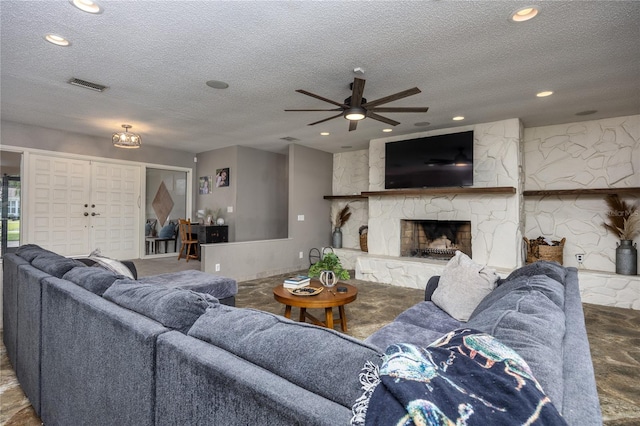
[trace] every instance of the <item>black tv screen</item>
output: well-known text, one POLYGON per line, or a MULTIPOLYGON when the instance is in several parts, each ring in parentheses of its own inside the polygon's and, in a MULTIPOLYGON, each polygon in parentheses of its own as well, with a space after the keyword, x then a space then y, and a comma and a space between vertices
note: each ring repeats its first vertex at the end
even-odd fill
POLYGON ((385 172, 385 189, 473 186, 473 130, 459 133, 434 136, 386 143, 385 172))

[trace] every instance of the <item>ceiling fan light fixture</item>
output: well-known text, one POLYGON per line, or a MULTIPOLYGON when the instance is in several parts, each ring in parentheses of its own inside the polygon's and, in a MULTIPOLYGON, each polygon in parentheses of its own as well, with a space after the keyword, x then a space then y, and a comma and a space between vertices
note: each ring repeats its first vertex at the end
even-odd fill
POLYGON ((126 130, 123 132, 117 132, 113 133, 112 138, 112 142, 114 146, 120 148, 133 149, 140 148, 141 144, 141 138, 138 134, 127 131, 133 126, 126 124, 122 124, 122 127, 126 130))
POLYGON ((351 121, 358 121, 364 119, 366 116, 366 112, 364 108, 358 107, 352 107, 344 111, 344 118, 351 121))

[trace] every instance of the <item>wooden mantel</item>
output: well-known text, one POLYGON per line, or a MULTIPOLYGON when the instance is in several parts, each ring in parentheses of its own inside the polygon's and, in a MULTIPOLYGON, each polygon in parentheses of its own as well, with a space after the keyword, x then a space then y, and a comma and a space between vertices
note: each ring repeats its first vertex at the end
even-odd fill
POLYGON ((527 190, 523 191, 523 196, 543 196, 586 195, 595 195, 600 196, 612 194, 625 195, 640 195, 640 187, 627 187, 623 188, 605 188, 583 189, 569 189, 547 190, 527 190))
POLYGON ((367 197, 378 196, 382 197, 389 196, 418 196, 441 195, 474 194, 516 194, 516 187, 439 187, 437 188, 403 189, 379 191, 362 192, 362 195, 367 197))
POLYGON ((328 200, 365 199, 372 196, 418 196, 441 195, 472 194, 516 194, 516 188, 512 187, 440 187, 436 188, 426 188, 404 189, 377 191, 365 191, 360 194, 348 195, 325 195, 323 198, 328 200))

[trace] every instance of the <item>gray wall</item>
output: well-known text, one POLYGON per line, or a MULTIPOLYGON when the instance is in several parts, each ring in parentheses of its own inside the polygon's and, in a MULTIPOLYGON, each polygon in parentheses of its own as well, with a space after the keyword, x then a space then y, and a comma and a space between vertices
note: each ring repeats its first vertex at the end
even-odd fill
POLYGON ((288 199, 289 237, 284 239, 202 245, 202 271, 222 275, 241 280, 245 280, 309 268, 308 255, 310 249, 328 246, 330 241, 330 228, 328 224, 330 212, 330 202, 322 198, 331 193, 332 183, 333 156, 329 153, 297 145, 289 145, 289 194, 288 199), (297 220, 298 215, 304 215, 304 221, 297 220), (220 266, 219 272, 214 269, 216 265, 220 266))
POLYGON ((229 186, 218 188, 211 182, 211 193, 204 195, 196 194, 196 210, 215 209, 222 208, 222 216, 229 227, 229 242, 252 241, 287 237, 288 173, 288 160, 286 155, 240 146, 235 146, 201 153, 197 155, 198 160, 196 169, 197 179, 204 176, 211 176, 215 182, 216 169, 229 168, 229 186), (232 207, 234 212, 228 213, 228 207, 232 207))
POLYGON ((211 193, 204 195, 200 195, 198 190, 199 186, 196 183, 194 192, 195 204, 194 216, 198 210, 212 209, 211 210, 221 209, 221 215, 225 220, 225 224, 229 225, 229 241, 235 241, 236 217, 237 208, 238 172, 237 164, 238 152, 238 147, 234 146, 215 150, 197 154, 196 175, 196 182, 198 182, 200 177, 209 176, 214 179, 210 184, 211 193), (215 181, 216 169, 229 168, 229 186, 217 188, 215 186, 215 181), (234 212, 228 213, 228 207, 232 208, 234 212))
POLYGON ((286 238, 288 233, 288 223, 287 219, 288 205, 288 159, 286 155, 238 146, 237 181, 237 201, 235 241, 244 241, 286 238))
POLYGON ((172 150, 145 144, 143 139, 143 144, 141 148, 136 150, 115 148, 111 142, 111 133, 105 133, 103 138, 76 133, 62 131, 12 122, 2 121, 0 125, 0 136, 1 144, 4 145, 60 152, 91 156, 146 163, 194 168, 193 162, 194 154, 186 151, 172 150))

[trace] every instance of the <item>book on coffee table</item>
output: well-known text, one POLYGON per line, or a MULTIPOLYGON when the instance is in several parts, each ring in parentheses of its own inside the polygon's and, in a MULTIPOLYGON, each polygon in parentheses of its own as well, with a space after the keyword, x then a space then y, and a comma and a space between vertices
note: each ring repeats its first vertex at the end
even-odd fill
POLYGON ((297 288, 307 286, 310 282, 310 278, 307 276, 301 275, 297 275, 299 276, 292 277, 285 279, 283 283, 283 287, 288 288, 297 288))

